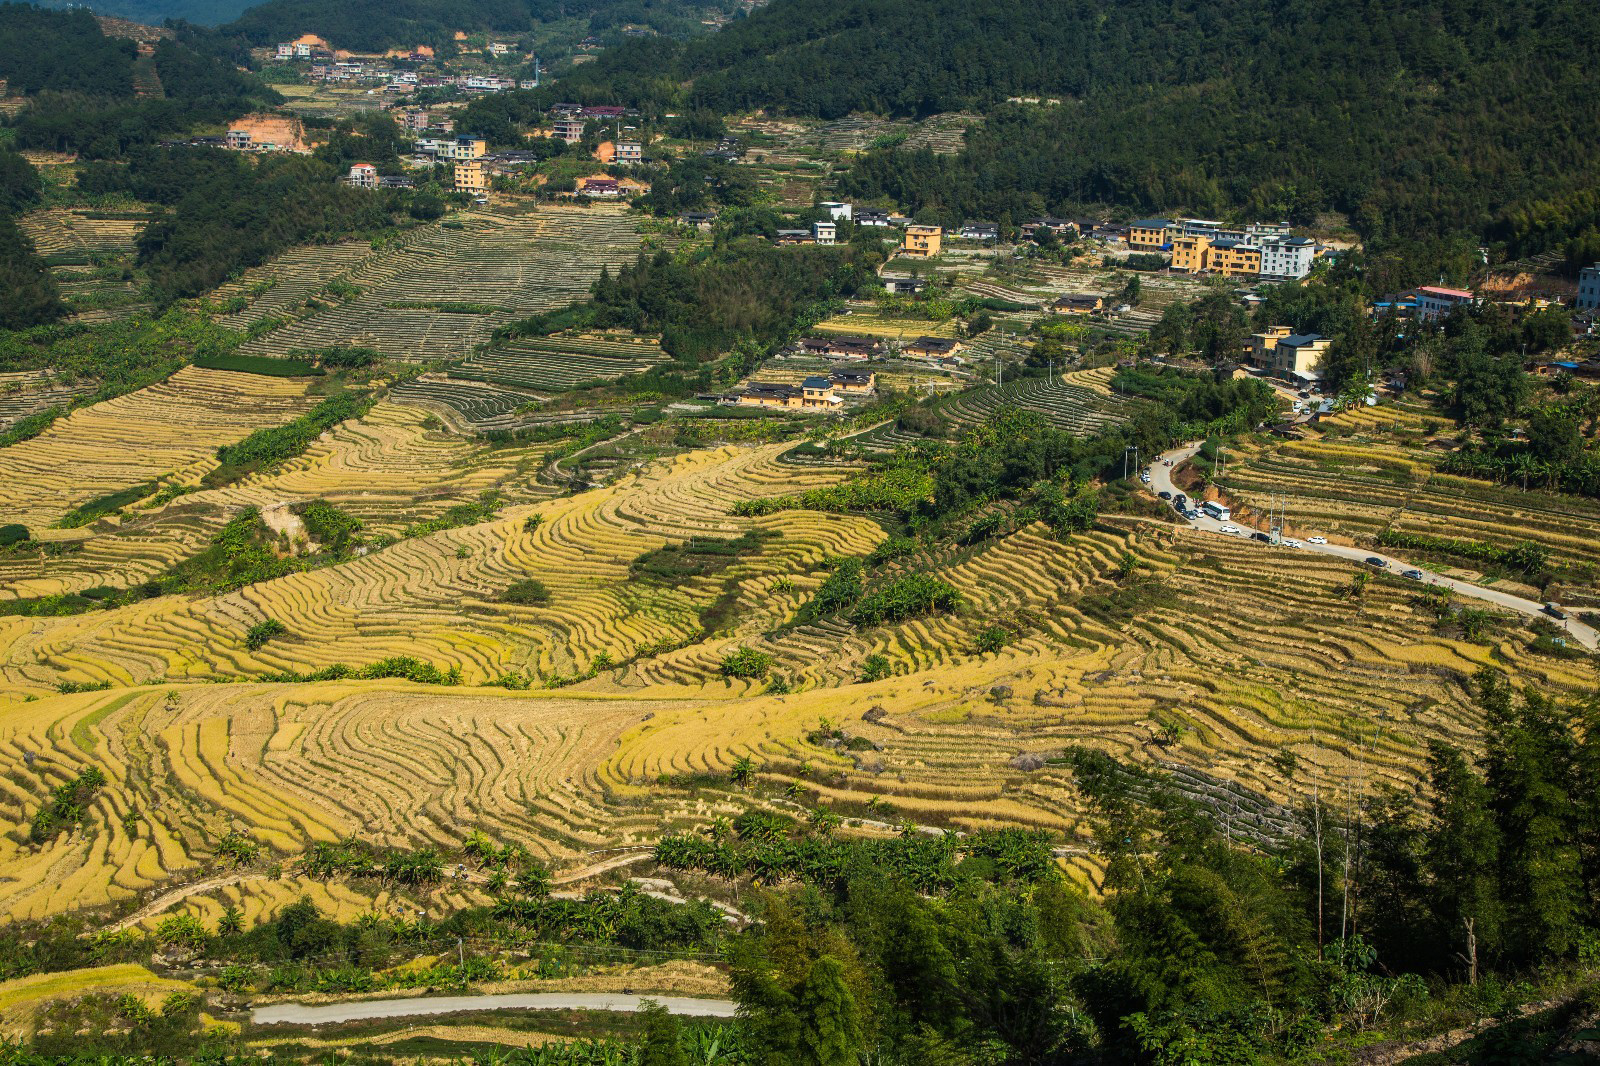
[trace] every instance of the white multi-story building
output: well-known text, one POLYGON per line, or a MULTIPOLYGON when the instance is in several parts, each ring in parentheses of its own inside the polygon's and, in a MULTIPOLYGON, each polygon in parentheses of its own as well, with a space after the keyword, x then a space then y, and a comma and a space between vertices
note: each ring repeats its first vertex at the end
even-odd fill
POLYGON ((1281 236, 1261 239, 1260 246, 1262 255, 1260 273, 1263 280, 1297 280, 1309 274, 1315 257, 1316 245, 1310 238, 1281 236))
POLYGON ((853 205, 845 202, 823 202, 818 205, 828 212, 830 216, 835 222, 842 221, 853 221, 853 205))
POLYGON ((620 165, 629 165, 643 163, 642 143, 637 141, 619 141, 615 141, 613 163, 620 165))
POLYGON ((367 163, 357 163, 352 166, 346 179, 347 184, 359 188, 374 189, 378 187, 379 178, 377 169, 374 165, 367 163))
POLYGON ((1591 266, 1583 268, 1580 272, 1578 293, 1576 307, 1581 310, 1600 308, 1600 262, 1591 266))
POLYGON ((1417 289, 1417 307, 1415 315, 1420 320, 1429 321, 1444 317, 1457 307, 1471 304, 1475 296, 1471 291, 1429 286, 1417 289))
POLYGON ((836 244, 837 228, 836 223, 831 221, 818 221, 813 223, 812 234, 814 242, 818 245, 832 245, 836 244))

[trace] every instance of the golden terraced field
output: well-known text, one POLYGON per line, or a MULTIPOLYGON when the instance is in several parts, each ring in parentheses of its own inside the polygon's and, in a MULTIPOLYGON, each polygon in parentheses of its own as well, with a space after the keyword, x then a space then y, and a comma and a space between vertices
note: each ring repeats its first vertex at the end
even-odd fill
MULTIPOLYGON (((1485 664, 1558 695, 1594 689, 1593 662, 1535 655, 1516 623, 1485 644, 1439 635, 1401 582, 1375 580, 1359 600, 1342 594, 1351 565, 1135 517, 1108 516, 1094 531, 1059 540, 1037 525, 971 547, 927 547, 870 573, 872 583, 913 571, 935 573, 961 590, 963 611, 864 631, 840 621, 792 625, 833 556, 864 556, 887 535, 867 517, 790 510, 754 520, 730 515, 739 501, 836 483, 852 469, 780 462, 785 445, 727 446, 660 458, 604 487, 554 499, 533 480, 551 446, 490 447, 432 426, 425 410, 385 402, 330 432, 282 469, 56 536, 83 539, 75 556, 0 555, 0 585, 10 597, 137 581, 196 551, 238 507, 325 497, 363 519, 369 532, 392 533, 492 487, 508 500, 494 520, 399 541, 350 561, 213 596, 169 596, 67 617, 0 617, 0 817, 23 829, 0 837, 0 916, 26 918, 88 907, 153 921, 175 885, 195 884, 169 901, 213 921, 229 903, 257 917, 307 890, 326 911, 346 915, 415 903, 379 890, 301 880, 291 860, 312 843, 356 835, 378 846, 454 848, 480 827, 572 871, 603 849, 646 846, 663 832, 748 801, 715 784, 695 793, 671 782, 754 759, 769 804, 834 803, 843 812, 965 828, 1002 823, 1048 827, 1083 848, 1080 799, 1063 764, 1020 770, 1014 757, 1089 745, 1141 763, 1179 766, 1200 792, 1235 784, 1276 804, 1294 804, 1312 788, 1410 786, 1432 738, 1473 746, 1481 723, 1464 682, 1485 664), (630 569, 640 555, 699 536, 732 538, 754 530, 774 535, 722 571, 667 584, 642 579, 630 569), (455 688, 393 680, 266 684, 262 674, 366 663, 403 655, 462 673, 455 688), (24 828, 50 791, 93 764, 107 775, 81 825, 33 845, 24 828), (792 692, 721 677, 722 658, 742 645, 766 652, 792 692), (285 866, 231 869, 216 851, 229 832, 245 832, 285 866), (872 751, 832 751, 804 739, 823 717, 876 744, 872 751), (510 605, 501 595, 526 578, 548 587, 548 605, 510 605), (288 632, 249 651, 245 631, 271 617, 288 632), (996 624, 1009 634, 1002 651, 978 652, 978 634, 996 624), (885 655, 893 675, 858 684, 865 659, 885 655), (528 692, 486 686, 512 671, 535 681, 528 692), (60 682, 110 684, 109 690, 58 694, 60 682), (1293 772, 1271 757, 1287 750, 1299 759, 1293 772)), ((41 527, 81 500, 164 473, 196 478, 217 444, 291 415, 311 402, 297 382, 188 370, 165 385, 79 412, 33 442, 0 451, 0 492, 41 527)), ((1362 473, 1374 487, 1412 456, 1360 436, 1391 431, 1375 426, 1339 440, 1266 445, 1235 460, 1240 494, 1259 470, 1298 471, 1309 487, 1324 475, 1362 473)), ((431 895, 439 907, 482 899, 472 884, 451 880, 431 895)), ((1326 492, 1328 514, 1362 506, 1326 492)), ((1089 878, 1093 861, 1074 853, 1068 863, 1089 878)))

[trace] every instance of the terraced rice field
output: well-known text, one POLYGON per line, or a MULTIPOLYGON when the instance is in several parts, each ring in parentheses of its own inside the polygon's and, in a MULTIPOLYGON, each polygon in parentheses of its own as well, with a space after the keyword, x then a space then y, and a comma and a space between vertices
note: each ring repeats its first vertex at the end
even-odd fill
POLYGON ((350 244, 293 252, 239 284, 246 295, 279 278, 234 318, 239 326, 292 314, 301 315, 245 343, 246 354, 284 356, 297 349, 316 349, 339 345, 371 347, 393 357, 419 360, 462 359, 489 339, 494 329, 516 318, 561 306, 585 294, 604 265, 614 270, 636 258, 640 246, 634 221, 620 208, 598 207, 588 209, 547 207, 519 214, 470 211, 419 229, 377 251, 350 244), (360 292, 348 300, 324 293, 317 302, 333 304, 305 315, 305 297, 315 296, 335 280, 360 292))
POLYGON ((521 339, 476 354, 449 372, 452 378, 543 391, 560 391, 597 382, 610 381, 646 370, 668 358, 658 344, 643 339, 613 335, 584 334, 521 339))
POLYGON ((513 504, 543 498, 551 491, 535 483, 536 473, 552 444, 491 448, 426 428, 426 409, 386 402, 377 404, 362 420, 343 423, 277 470, 223 488, 189 493, 152 509, 135 504, 118 520, 105 520, 85 529, 57 532, 58 537, 74 537, 77 550, 64 555, 0 554, 0 597, 28 597, 73 592, 100 585, 126 587, 150 579, 205 548, 209 539, 243 506, 264 507, 324 498, 363 521, 365 535, 397 535, 411 524, 435 518, 451 505, 474 499, 493 488, 513 504))
POLYGON ((93 218, 87 209, 58 209, 31 212, 19 218, 19 225, 33 241, 39 254, 49 260, 73 259, 82 262, 92 256, 133 254, 135 241, 148 217, 135 212, 117 213, 121 217, 107 218, 93 218))
MULTIPOLYGON (((684 706, 630 732, 603 772, 617 790, 638 795, 660 774, 724 770, 748 754, 777 782, 794 780, 826 801, 888 800, 897 816, 968 827, 1009 821, 1080 833, 1078 799, 1066 771, 1051 766, 1028 774, 1009 765, 1018 752, 1051 753, 1081 743, 1139 761, 1185 766, 1196 787, 1232 782, 1279 803, 1298 801, 1316 781, 1324 790, 1409 784, 1424 758, 1427 737, 1472 746, 1479 719, 1466 693, 1466 679, 1490 661, 1550 691, 1574 694, 1593 682, 1595 667, 1529 657, 1514 639, 1489 648, 1433 635, 1420 622, 1404 590, 1383 588, 1358 605, 1333 594, 1349 577, 1349 566, 1167 527, 1128 523, 1120 533, 1093 532, 1063 544, 1031 530, 984 547, 905 561, 906 569, 935 568, 967 596, 973 612, 861 633, 839 625, 818 626, 761 644, 805 690, 788 696, 684 706), (882 746, 878 752, 836 753, 808 745, 802 737, 823 716, 882 746), (1144 564, 1143 608, 1131 614, 1117 610, 1116 560, 1128 551, 1144 564), (972 652, 975 631, 995 619, 1012 619, 1018 636, 998 655, 972 652), (878 682, 837 687, 873 651, 888 656, 899 676, 878 682), (1289 778, 1267 757, 1287 748, 1299 758, 1300 768, 1289 778), (1181 727, 1181 740, 1169 744, 1161 734, 1167 723, 1181 727), (881 722, 862 718, 878 706, 889 712, 881 722)), ((677 684, 666 657, 634 669, 664 693, 677 684)))
POLYGON ((1529 540, 1548 548, 1553 559, 1588 568, 1592 577, 1576 589, 1590 598, 1600 592, 1600 550, 1593 533, 1600 525, 1600 504, 1584 499, 1502 485, 1441 473, 1435 467, 1440 451, 1417 446, 1423 417, 1388 406, 1349 412, 1323 423, 1357 431, 1346 438, 1263 443, 1233 457, 1222 483, 1229 497, 1264 515, 1273 494, 1287 495, 1290 529, 1301 534, 1324 533, 1355 539, 1393 530, 1481 540, 1509 546, 1529 540), (1396 425, 1411 435, 1402 441, 1390 429, 1396 425))
POLYGON ((0 374, 0 430, 3 430, 22 418, 66 403, 92 389, 92 383, 86 381, 72 384, 65 384, 55 381, 48 371, 30 371, 0 374))
POLYGON ((420 407, 436 412, 453 424, 471 432, 514 428, 521 421, 516 412, 538 402, 542 397, 497 386, 472 382, 445 380, 430 377, 407 382, 391 390, 390 397, 395 403, 420 407))
POLYGON ((33 439, 0 450, 0 513, 40 533, 79 503, 162 476, 191 477, 211 467, 217 446, 239 440, 257 429, 287 422, 316 402, 306 395, 307 381, 185 368, 163 383, 74 412, 33 439))
MULTIPOLYGON (((44 788, 71 779, 92 763, 106 775, 81 828, 36 847, 0 838, 0 914, 13 920, 149 898, 157 886, 175 876, 194 879, 228 869, 215 856, 216 841, 238 827, 276 854, 294 855, 315 840, 336 840, 359 830, 364 838, 383 845, 456 847, 479 825, 560 861, 604 842, 653 835, 658 819, 647 810, 613 811, 602 802, 594 771, 622 732, 662 705, 630 700, 564 699, 490 692, 426 691, 403 682, 296 686, 200 686, 54 697, 33 703, 0 703, 0 751, 16 766, 31 752, 34 768, 23 780, 0 781, 0 810, 9 822, 27 822, 44 788)), ((300 886, 246 881, 213 894, 220 899, 253 900, 257 911, 298 894, 300 886)), ((367 902, 337 884, 318 893, 347 910, 367 902)))
POLYGON ((813 568, 827 555, 863 554, 883 535, 871 521, 790 511, 757 521, 729 517, 737 500, 835 482, 842 471, 797 469, 776 463, 783 444, 754 449, 723 448, 668 460, 603 489, 538 505, 509 507, 494 521, 407 540, 345 564, 281 578, 212 598, 165 597, 105 612, 59 619, 0 618, 0 670, 9 682, 38 692, 66 678, 138 685, 152 680, 254 675, 266 671, 311 671, 334 663, 361 664, 407 654, 445 668, 458 665, 467 681, 486 681, 510 670, 546 677, 583 673, 602 653, 622 662, 644 646, 683 642, 699 632, 699 612, 723 591, 720 579, 697 579, 674 588, 645 588, 630 580, 629 566, 640 554, 695 535, 731 536, 756 527, 780 534, 764 552, 731 570, 752 619, 782 607, 765 588, 781 574, 813 568), (500 603, 505 588, 528 577, 548 586, 553 598, 545 608, 500 603), (243 632, 266 616, 280 619, 291 632, 253 653, 242 647, 243 632), (544 522, 530 532, 524 520, 537 512, 544 522))
POLYGON ((1126 402, 1110 395, 1106 383, 1115 371, 1106 369, 1073 372, 1057 378, 1027 378, 997 386, 981 386, 959 393, 940 403, 939 412, 957 423, 973 425, 985 423, 1007 406, 1039 412, 1052 426, 1081 434, 1088 434, 1119 421, 1125 416, 1126 402))

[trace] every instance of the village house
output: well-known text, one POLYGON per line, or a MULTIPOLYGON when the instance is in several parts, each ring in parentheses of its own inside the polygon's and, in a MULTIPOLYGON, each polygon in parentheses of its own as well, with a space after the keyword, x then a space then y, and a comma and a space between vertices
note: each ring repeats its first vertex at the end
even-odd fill
POLYGON ((382 189, 388 189, 401 190, 414 188, 414 181, 408 177, 396 175, 392 176, 380 176, 377 180, 377 188, 382 189))
POLYGON ((776 243, 780 245, 788 245, 809 244, 814 242, 812 231, 805 229, 777 229, 776 234, 776 243))
POLYGON ((227 132, 224 139, 225 145, 229 150, 246 151, 252 147, 252 135, 249 131, 235 129, 227 132))
POLYGON ((1267 281, 1288 281, 1302 279, 1310 273, 1316 254, 1316 242, 1308 238, 1273 235, 1260 240, 1261 258, 1260 277, 1267 281))
POLYGON ((869 208, 854 209, 853 220, 857 226, 877 228, 888 228, 890 224, 890 215, 887 211, 869 208))
POLYGON ((684 225, 692 226, 701 231, 709 231, 716 217, 716 212, 684 212, 678 216, 678 221, 684 225))
POLYGON ((961 239, 983 241, 994 241, 999 239, 999 227, 997 223, 981 221, 968 221, 962 225, 958 235, 961 239))
POLYGON ((1032 237, 1043 231, 1048 231, 1058 237, 1071 237, 1077 235, 1079 226, 1070 220, 1044 216, 1026 221, 1021 228, 1032 237))
POLYGON ((296 59, 309 59, 315 56, 332 56, 332 50, 327 41, 314 34, 305 34, 293 41, 279 43, 276 48, 276 56, 279 60, 296 59))
POLYGON ((489 180, 484 162, 476 159, 458 161, 455 166, 455 183, 454 187, 456 191, 481 196, 487 193, 489 180))
POLYGON ((940 254, 942 235, 941 227, 936 226, 911 224, 907 226, 901 251, 904 255, 915 258, 930 258, 940 254))
POLYGON ((1094 294, 1080 294, 1074 293, 1064 295, 1049 304, 1047 309, 1052 313, 1082 315, 1092 314, 1104 310, 1105 302, 1102 296, 1094 294))
POLYGON ((891 275, 885 274, 881 279, 886 290, 891 293, 901 295, 914 295, 923 291, 928 284, 925 279, 901 275, 891 275))
POLYGON ((860 360, 866 360, 882 353, 882 344, 878 339, 870 337, 836 336, 802 338, 796 349, 803 355, 860 360))
POLYGON ((609 177, 589 177, 578 179, 577 195, 593 198, 616 198, 621 196, 621 188, 617 180, 609 177))
POLYGON ((575 144, 582 140, 585 132, 585 123, 579 118, 562 118, 554 121, 554 137, 568 144, 575 144))
POLYGON ((374 189, 378 187, 378 175, 377 168, 371 163, 357 163, 352 165, 345 180, 348 185, 359 188, 374 189))
POLYGON ((1172 223, 1167 219, 1157 218, 1135 220, 1128 225, 1126 240, 1129 249, 1162 250, 1169 243, 1168 230, 1172 223))
POLYGON ((1331 345, 1331 340, 1316 334, 1298 334, 1287 328, 1278 326, 1251 336, 1250 359, 1253 366, 1268 375, 1300 385, 1308 385, 1320 380, 1320 366, 1331 345))
POLYGON ((837 227, 835 223, 831 221, 817 221, 812 224, 812 239, 818 245, 833 246, 836 242, 837 227))
POLYGON ((819 208, 828 212, 830 218, 835 222, 853 220, 853 205, 849 203, 829 201, 819 203, 819 208))
POLYGON ((617 141, 614 146, 613 162, 618 165, 631 165, 643 163, 643 147, 641 142, 635 141, 617 141))
POLYGON ((751 382, 743 389, 724 398, 723 402, 739 405, 815 411, 836 410, 844 403, 830 378, 809 375, 800 385, 765 382, 751 382))
POLYGON ((1416 289, 1416 299, 1417 303, 1415 317, 1420 320, 1429 321, 1445 317, 1457 307, 1470 305, 1475 297, 1471 291, 1431 286, 1426 286, 1416 289))
POLYGON ((1580 272, 1578 290, 1575 306, 1580 310, 1600 308, 1600 262, 1593 265, 1582 268, 1580 272))
POLYGON ((835 367, 830 372, 829 379, 836 391, 844 396, 859 397, 871 395, 875 390, 875 372, 865 368, 835 367))
POLYGON ((904 357, 916 359, 942 359, 953 356, 963 348, 962 344, 956 340, 923 336, 902 344, 900 351, 904 357))

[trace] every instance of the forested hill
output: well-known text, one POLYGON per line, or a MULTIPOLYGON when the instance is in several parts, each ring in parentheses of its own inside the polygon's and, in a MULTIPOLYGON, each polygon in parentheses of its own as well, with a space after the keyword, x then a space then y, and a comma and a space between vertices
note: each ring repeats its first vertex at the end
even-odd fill
POLYGON ((265 45, 311 31, 343 49, 376 50, 419 44, 451 47, 456 31, 522 34, 557 23, 578 21, 583 31, 598 33, 615 26, 635 25, 673 36, 701 31, 699 19, 709 10, 737 5, 716 0, 336 0, 266 0, 223 29, 225 33, 242 35, 256 45, 265 45))
MULTIPOLYGON (((1593 57, 1600 53, 1600 22, 1581 0, 872 0, 777 0, 715 35, 680 45, 664 63, 660 46, 615 49, 572 80, 639 94, 670 70, 695 105, 724 113, 759 108, 832 118, 858 110, 910 115, 959 109, 993 110, 1010 97, 1047 97, 1061 103, 1004 113, 963 157, 935 160, 888 154, 865 168, 853 191, 889 194, 905 205, 985 217, 1056 209, 1074 202, 1117 202, 1138 210, 1249 211, 1302 218, 1328 207, 1351 213, 1366 233, 1488 232, 1506 209, 1594 189, 1600 153, 1593 57)), ((1538 243, 1544 236, 1508 213, 1497 236, 1538 243)), ((1536 210, 1559 231, 1571 226, 1562 213, 1593 208, 1557 204, 1536 210)))

